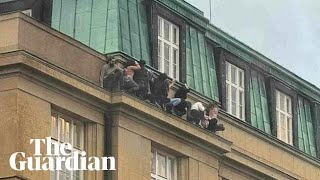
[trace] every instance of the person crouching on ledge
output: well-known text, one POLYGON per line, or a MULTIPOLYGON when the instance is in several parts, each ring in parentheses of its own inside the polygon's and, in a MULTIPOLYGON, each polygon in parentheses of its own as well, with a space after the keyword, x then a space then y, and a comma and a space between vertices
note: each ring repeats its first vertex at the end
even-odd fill
POLYGON ((124 85, 123 90, 127 91, 127 92, 132 94, 139 89, 139 85, 133 80, 133 77, 135 73, 135 71, 141 69, 141 68, 137 61, 133 61, 131 60, 127 62, 124 69, 124 85))
POLYGON ((218 104, 214 103, 210 103, 206 109, 205 111, 206 113, 206 117, 209 117, 203 120, 202 126, 208 130, 213 132, 215 133, 217 131, 224 131, 225 129, 223 125, 224 124, 218 124, 218 120, 217 118, 219 111, 219 109, 218 104))

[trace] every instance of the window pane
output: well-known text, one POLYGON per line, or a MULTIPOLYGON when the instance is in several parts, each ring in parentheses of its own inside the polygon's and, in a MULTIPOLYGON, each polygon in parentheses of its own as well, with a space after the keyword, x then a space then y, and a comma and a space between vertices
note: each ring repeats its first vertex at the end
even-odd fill
POLYGON ((164 21, 164 38, 168 40, 169 42, 170 40, 170 31, 168 22, 164 21))
POLYGON ((226 63, 226 80, 229 80, 229 63, 226 63))
POLYGON ((239 80, 239 86, 242 87, 243 87, 243 83, 244 85, 243 80, 243 73, 240 69, 239 71, 239 78, 238 76, 239 80))
POLYGON ((164 44, 164 72, 168 74, 169 74, 169 67, 170 53, 170 46, 165 43, 164 44))
POLYGON ((280 125, 281 127, 285 127, 285 115, 282 113, 280 113, 280 125))
POLYGON ((157 166, 158 171, 158 175, 162 176, 163 177, 167 177, 166 172, 166 157, 160 154, 159 153, 157 157, 158 159, 158 168, 157 166))
POLYGON ((173 48, 173 63, 176 64, 177 62, 177 54, 178 56, 177 52, 178 53, 177 49, 173 48))
POLYGON ((243 100, 243 91, 239 91, 239 104, 242 105, 244 104, 242 104, 243 100))
POLYGON ((173 78, 176 79, 177 75, 179 72, 177 70, 178 56, 178 50, 174 48, 173 49, 173 78))
POLYGON ((64 137, 65 131, 65 123, 64 119, 61 118, 59 119, 60 123, 60 141, 64 142, 65 141, 64 137))
POLYGON ((286 101, 286 107, 287 113, 291 114, 291 103, 289 98, 287 98, 286 101))
POLYGON ((286 140, 286 129, 285 128, 281 128, 281 134, 280 139, 284 141, 286 140))
POLYGON ((77 147, 81 149, 82 147, 82 142, 81 144, 83 133, 82 134, 83 127, 79 124, 74 124, 74 136, 73 134, 74 140, 74 147, 77 147))
POLYGON ((233 66, 231 66, 231 82, 235 84, 237 84, 236 81, 236 68, 233 66))
POLYGON ((177 38, 177 29, 173 27, 173 43, 176 44, 177 44, 178 39, 177 38))
POLYGON ((228 112, 229 110, 229 95, 230 97, 229 88, 229 84, 226 84, 226 108, 228 112))
POLYGON ((236 112, 237 111, 236 104, 237 100, 236 95, 237 89, 235 87, 231 86, 231 99, 232 105, 231 103, 232 106, 231 113, 236 116, 237 115, 236 112))
POLYGON ((232 107, 231 111, 232 115, 236 116, 236 103, 234 102, 232 102, 231 109, 232 107))
POLYGON ((151 154, 151 173, 156 174, 156 156, 154 151, 152 149, 151 154))
POLYGON ((173 78, 176 79, 178 71, 177 73, 177 66, 175 65, 173 65, 173 78))
POLYGON ((57 128, 57 124, 56 117, 54 116, 52 116, 51 127, 51 135, 53 138, 58 139, 57 130, 58 126, 57 128))
POLYGON ((171 158, 168 158, 168 177, 167 175, 168 179, 172 179, 172 162, 171 158))
POLYGON ((175 160, 174 159, 169 157, 168 160, 168 171, 169 169, 168 175, 168 179, 172 179, 173 180, 175 177, 175 160))
POLYGON ((159 39, 158 44, 158 56, 160 60, 162 56, 162 43, 159 39))
POLYGON ((170 50, 170 46, 168 44, 164 43, 164 59, 169 60, 169 55, 170 57, 169 53, 171 52, 169 52, 170 50))
POLYGON ((291 128, 292 130, 291 126, 292 128, 292 122, 291 117, 287 117, 287 133, 288 143, 291 143, 291 137, 292 133, 291 128))
POLYGON ((70 135, 70 131, 69 122, 65 122, 65 142, 72 143, 70 139, 71 138, 70 135))
POLYGON ((158 66, 159 70, 163 71, 162 70, 162 41, 159 40, 158 43, 158 66))
POLYGON ((231 86, 231 101, 236 102, 237 102, 236 95, 237 89, 235 87, 231 86))
POLYGON ((164 60, 164 72, 167 74, 169 74, 169 61, 168 60, 164 60))
POLYGON ((161 38, 162 34, 162 25, 161 21, 162 21, 160 17, 158 17, 158 36, 160 36, 161 38))
POLYGON ((285 99, 284 95, 282 93, 278 93, 280 94, 280 109, 284 111, 284 107, 285 99))

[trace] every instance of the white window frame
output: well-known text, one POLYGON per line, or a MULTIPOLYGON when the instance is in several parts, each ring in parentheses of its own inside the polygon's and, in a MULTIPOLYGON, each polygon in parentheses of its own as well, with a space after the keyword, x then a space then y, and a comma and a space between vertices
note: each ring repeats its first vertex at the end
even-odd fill
POLYGON ((151 180, 177 180, 177 158, 174 156, 160 150, 155 148, 152 148, 151 155, 151 164, 150 162, 151 170, 151 180), (160 175, 159 176, 158 167, 158 160, 159 154, 160 154, 166 158, 166 176, 168 177, 164 177, 160 175), (169 161, 168 160, 169 158, 173 160, 173 169, 174 173, 173 177, 167 173, 171 172, 170 169, 169 161), (154 162, 155 164, 155 168, 156 172, 154 174, 152 171, 152 166, 153 156, 153 152, 156 158, 154 162))
POLYGON ((225 63, 226 83, 226 109, 228 113, 242 120, 245 120, 245 84, 244 77, 245 75, 244 70, 228 62, 225 63), (236 94, 235 99, 232 98, 232 89, 236 89, 236 94), (231 69, 234 68, 235 70, 235 76, 233 79, 232 76, 231 69), (235 104, 235 111, 233 111, 232 105, 235 104), (234 82, 231 80, 235 80, 234 82))
POLYGON ((160 72, 164 72, 168 74, 169 77, 179 80, 179 31, 179 27, 164 18, 160 16, 158 16, 158 69, 160 72), (165 39, 164 30, 165 24, 168 24, 169 28, 169 37, 165 39), (165 46, 166 44, 169 50, 168 55, 169 53, 168 59, 165 58, 165 49, 164 51, 165 46), (168 63, 168 70, 166 70, 165 65, 166 60, 168 63), (176 36, 174 39, 174 32, 176 29, 176 36), (173 53, 175 49, 176 53, 173 53), (174 62, 174 57, 175 59, 176 62, 174 62))
MULTIPOLYGON (((51 139, 55 142, 61 144, 65 143, 69 143, 72 145, 76 144, 75 143, 75 136, 74 132, 75 126, 80 129, 80 133, 76 135, 80 136, 80 141, 76 148, 74 145, 72 150, 71 151, 71 155, 75 152, 79 152, 84 151, 84 123, 80 121, 74 119, 68 116, 54 111, 52 114, 51 127, 51 139), (61 138, 61 132, 60 132, 62 124, 61 122, 62 120, 69 123, 69 127, 71 125, 70 129, 69 130, 69 140, 66 140, 65 137, 61 138), (56 120, 53 119, 56 118, 56 120), (55 125, 52 124, 55 123, 55 125)), ((51 171, 50 178, 52 180, 63 180, 68 178, 64 177, 63 179, 60 178, 60 174, 65 174, 68 172, 67 171, 62 171, 51 171)), ((74 176, 75 171, 70 171, 69 178, 71 180, 75 179, 74 176)), ((82 180, 84 179, 84 172, 80 171, 79 175, 79 179, 82 180)))
POLYGON ((280 139, 280 140, 292 145, 293 143, 293 139, 292 126, 293 122, 292 107, 292 98, 278 90, 276 90, 276 107, 277 127, 277 138, 280 139), (282 121, 281 119, 281 115, 284 119, 282 121), (281 101, 285 101, 282 103, 281 102, 281 101))

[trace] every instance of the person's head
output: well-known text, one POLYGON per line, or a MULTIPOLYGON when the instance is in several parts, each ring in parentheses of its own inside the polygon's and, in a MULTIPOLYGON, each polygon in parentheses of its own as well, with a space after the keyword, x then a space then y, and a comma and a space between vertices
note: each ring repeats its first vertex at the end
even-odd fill
POLYGON ((125 69, 126 68, 130 66, 135 66, 136 64, 134 60, 128 60, 125 65, 125 69))
POLYGON ((144 60, 140 60, 139 63, 140 66, 143 67, 145 66, 146 62, 144 60))
POLYGON ((209 104, 206 109, 207 112, 211 112, 217 114, 218 114, 219 110, 219 107, 217 103, 213 102, 209 103, 209 104))

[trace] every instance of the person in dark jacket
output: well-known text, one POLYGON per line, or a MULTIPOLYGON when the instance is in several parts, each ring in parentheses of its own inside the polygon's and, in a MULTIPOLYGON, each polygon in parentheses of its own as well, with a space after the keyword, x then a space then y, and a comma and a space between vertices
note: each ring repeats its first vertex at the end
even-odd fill
POLYGON ((164 109, 165 109, 165 104, 170 102, 171 101, 167 98, 169 90, 170 83, 169 82, 168 77, 166 73, 160 73, 158 77, 156 78, 152 84, 151 94, 152 94, 151 102, 155 104, 164 109))
POLYGON ((191 103, 188 101, 186 101, 187 97, 187 93, 191 91, 185 83, 182 87, 177 90, 175 94, 175 98, 180 98, 181 100, 181 102, 176 106, 175 107, 173 111, 176 115, 180 116, 180 117, 184 115, 189 111, 191 107, 191 103))
POLYGON ((143 99, 147 99, 148 95, 151 93, 150 90, 150 84, 149 84, 151 77, 152 76, 150 71, 145 67, 146 62, 144 60, 140 60, 142 61, 139 61, 140 69, 135 71, 135 73, 133 79, 139 86, 139 88, 136 95, 141 98, 143 99))

